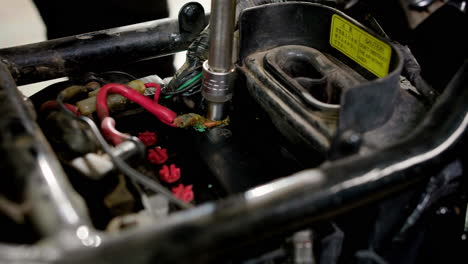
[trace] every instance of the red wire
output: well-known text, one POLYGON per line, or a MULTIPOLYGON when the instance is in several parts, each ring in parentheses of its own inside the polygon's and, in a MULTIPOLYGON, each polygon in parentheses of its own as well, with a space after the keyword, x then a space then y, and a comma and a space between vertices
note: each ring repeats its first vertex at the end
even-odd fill
POLYGON ((157 83, 146 83, 144 84, 146 88, 152 87, 155 88, 155 92, 153 101, 157 104, 159 101, 161 90, 161 86, 157 83))
POLYGON ((130 137, 129 135, 125 134, 122 133, 115 128, 115 120, 111 117, 107 117, 102 120, 101 125, 101 129, 103 136, 112 142, 112 144, 117 145, 121 143, 130 137))
MULTIPOLYGON (((59 109, 59 106, 57 102, 53 100, 48 100, 50 101, 47 101, 42 104, 40 109, 43 111, 46 110, 59 109)), ((64 103, 64 106, 69 110, 75 114, 77 116, 79 116, 80 115, 79 108, 74 105, 70 104, 64 103)))
POLYGON ((99 92, 97 96, 96 105, 97 113, 100 120, 102 120, 110 115, 109 112, 107 102, 107 93, 117 93, 138 104, 154 115, 162 122, 170 126, 174 127, 176 126, 172 123, 177 116, 177 114, 171 110, 165 107, 155 103, 146 97, 142 95, 136 91, 123 85, 119 84, 107 84, 102 87, 99 92))

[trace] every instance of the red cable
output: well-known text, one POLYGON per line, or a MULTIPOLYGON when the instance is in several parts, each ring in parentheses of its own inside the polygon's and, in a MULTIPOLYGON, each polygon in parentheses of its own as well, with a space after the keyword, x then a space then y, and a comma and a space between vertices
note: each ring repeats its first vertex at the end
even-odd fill
POLYGON ((97 113, 100 120, 103 120, 104 118, 109 116, 109 112, 107 104, 107 93, 117 93, 138 104, 154 115, 162 122, 170 126, 175 127, 173 123, 174 119, 178 116, 173 111, 165 107, 155 103, 146 97, 142 95, 136 91, 123 85, 119 84, 107 84, 102 87, 99 92, 97 96, 96 105, 97 113))
POLYGON ((157 104, 159 101, 159 99, 161 91, 161 86, 157 83, 146 83, 144 84, 146 88, 151 88, 149 87, 155 88, 155 92, 153 102, 157 104))
POLYGON ((115 120, 111 117, 106 117, 102 120, 101 125, 101 130, 104 137, 112 142, 113 145, 118 145, 124 141, 130 138, 130 136, 122 133, 115 128, 115 120))
MULTIPOLYGON (((44 102, 41 106, 40 110, 42 111, 46 110, 59 109, 59 106, 57 102, 52 100, 51 100, 44 102)), ((70 104, 64 103, 65 107, 72 112, 77 116, 80 116, 79 108, 74 105, 70 104)))

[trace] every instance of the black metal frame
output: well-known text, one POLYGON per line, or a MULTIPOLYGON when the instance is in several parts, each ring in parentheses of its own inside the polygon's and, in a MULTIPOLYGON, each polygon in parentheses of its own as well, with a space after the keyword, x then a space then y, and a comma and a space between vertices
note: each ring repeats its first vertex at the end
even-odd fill
POLYGON ((207 20, 202 6, 198 3, 188 3, 180 11, 178 20, 163 19, 139 24, 94 32, 11 48, 0 49, 0 61, 7 65, 17 84, 22 85, 66 76, 79 72, 96 71, 111 67, 121 66, 125 63, 135 62, 139 60, 170 55, 180 51, 184 51, 206 26, 207 20))

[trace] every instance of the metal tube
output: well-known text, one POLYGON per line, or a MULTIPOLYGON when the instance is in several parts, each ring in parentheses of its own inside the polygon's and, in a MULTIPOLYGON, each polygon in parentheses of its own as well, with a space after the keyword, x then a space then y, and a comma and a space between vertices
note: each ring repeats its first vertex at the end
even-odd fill
POLYGON ((208 60, 203 65, 204 76, 203 83, 202 94, 207 102, 207 118, 213 120, 222 120, 226 115, 225 111, 226 105, 224 104, 232 98, 232 85, 234 69, 232 58, 234 30, 235 16, 235 0, 213 0, 210 21, 210 43, 208 60))
POLYGON ((235 12, 235 0, 212 0, 211 3, 210 34, 209 61, 209 69, 215 72, 229 72, 232 68, 232 54, 235 12))
POLYGON ((21 85, 67 76, 74 73, 89 71, 100 71, 134 62, 140 60, 168 55, 185 50, 204 28, 206 19, 203 7, 197 3, 189 3, 181 9, 178 20, 164 19, 127 26, 104 30, 31 44, 10 48, 0 49, 0 61, 7 65, 17 84, 21 85))
POLYGON ((207 104, 207 116, 212 120, 221 120, 224 118, 225 114, 225 104, 223 103, 215 103, 211 102, 207 104))

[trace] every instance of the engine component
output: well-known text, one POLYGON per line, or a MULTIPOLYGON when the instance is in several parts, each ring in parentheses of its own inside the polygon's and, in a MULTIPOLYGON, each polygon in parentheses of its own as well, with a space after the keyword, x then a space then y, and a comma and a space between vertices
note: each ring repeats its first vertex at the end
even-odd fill
MULTIPOLYGON (((182 8, 177 29, 166 32, 168 22, 161 21, 117 30, 110 30, 28 46, 23 55, 11 52, 24 51, 24 47, 0 50, 0 109, 4 114, 0 120, 1 173, 0 202, 0 262, 31 263, 95 262, 100 263, 365 263, 371 262, 392 263, 465 262, 466 234, 464 230, 467 200, 464 150, 467 126, 468 62, 463 64, 445 89, 424 74, 438 68, 439 54, 421 60, 421 50, 411 43, 395 44, 393 27, 365 1, 311 1, 325 4, 272 0, 237 1, 234 13, 234 1, 213 1, 211 24, 207 27, 199 5, 190 3, 182 8), (190 47, 185 66, 169 81, 147 73, 129 74, 115 67, 145 56, 149 57, 172 53, 182 48, 190 47), (68 81, 52 85, 30 98, 37 112, 18 95, 12 73, 19 83, 65 74, 71 75, 68 81), (169 43, 158 43, 150 56, 145 44, 153 44, 147 38, 155 35, 173 38, 169 43), (119 100, 127 101, 110 110, 107 94, 117 92, 119 100), (103 58, 100 67, 86 62, 103 58), (121 32, 121 38, 100 35, 121 32), (81 52, 77 42, 90 49, 81 52), (84 100, 92 103, 84 108, 80 106, 84 100), (240 29, 233 38, 234 24, 240 29), (203 77, 201 63, 205 58, 203 77), (229 117, 223 119, 229 107, 229 117)), ((426 29, 432 20, 430 15, 419 25, 426 29)), ((443 80, 456 64, 441 70, 443 80)), ((454 7, 438 2, 441 11, 454 7)))
POLYGON ((403 59, 398 49, 373 35, 346 16, 333 9, 323 6, 300 6, 292 4, 283 4, 280 9, 278 5, 269 5, 246 10, 241 18, 240 25, 241 48, 240 57, 243 66, 241 70, 248 76, 247 82, 250 93, 266 110, 277 129, 291 141, 316 151, 324 156, 328 155, 332 158, 353 153, 363 149, 396 141, 417 121, 424 107, 415 98, 399 88, 399 77, 403 63, 403 59), (287 24, 288 35, 274 37, 279 28, 285 29, 287 24), (401 120, 402 114, 411 116, 405 117, 407 124, 398 121, 398 128, 391 125, 397 119, 401 120), (365 140, 358 140, 359 145, 353 147, 355 140, 348 141, 346 134, 365 140), (260 28, 250 27, 252 19, 265 26, 260 28), (380 129, 378 135, 385 137, 385 141, 375 138, 373 131, 380 129), (294 120, 283 118, 291 115, 295 116, 294 120), (367 44, 361 43, 359 39, 368 40, 367 44), (377 49, 384 54, 376 55, 377 49), (298 37, 304 35, 310 36, 307 38, 298 37), (320 17, 320 23, 315 22, 320 17), (271 17, 278 18, 272 21, 271 17))

